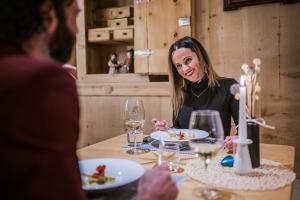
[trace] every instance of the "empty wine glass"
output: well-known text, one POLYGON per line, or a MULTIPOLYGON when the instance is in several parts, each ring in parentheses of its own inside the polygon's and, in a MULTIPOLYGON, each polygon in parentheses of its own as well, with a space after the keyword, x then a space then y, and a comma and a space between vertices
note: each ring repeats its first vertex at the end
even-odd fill
POLYGON ((177 172, 180 166, 179 162, 180 160, 178 153, 179 155, 179 143, 173 142, 166 142, 162 140, 161 140, 159 144, 159 148, 158 163, 160 165, 164 163, 166 163, 168 166, 170 172, 177 172))
MULTIPOLYGON (((211 161, 217 154, 221 150, 223 146, 224 135, 223 128, 219 113, 218 111, 210 110, 200 110, 192 112, 190 119, 189 129, 198 129, 207 132, 208 136, 204 138, 199 139, 191 138, 189 140, 189 144, 192 150, 200 157, 204 159, 205 170, 206 170, 211 161)), ((205 199, 211 200, 212 199, 217 199, 221 196, 221 192, 218 190, 205 187, 207 188, 197 188, 193 191, 195 195, 200 196, 205 199)))
POLYGON ((143 141, 143 127, 145 119, 145 113, 143 103, 143 101, 138 99, 129 99, 125 101, 124 110, 124 127, 126 134, 127 132, 127 137, 129 146, 133 146, 134 147, 127 151, 127 153, 132 154, 139 154, 144 153, 148 150, 141 149, 136 147, 141 145, 143 141))

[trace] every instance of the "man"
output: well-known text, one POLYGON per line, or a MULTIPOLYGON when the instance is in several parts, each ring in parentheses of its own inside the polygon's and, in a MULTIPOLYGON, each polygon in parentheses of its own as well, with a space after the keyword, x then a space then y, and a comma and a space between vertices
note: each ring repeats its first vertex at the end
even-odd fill
MULTIPOLYGON (((76 153, 76 143, 78 138, 79 110, 75 81, 61 65, 69 59, 78 29, 76 25, 76 16, 79 12, 77 0, 2 0, 0 6, 0 21, 1 25, 0 34, 0 155, 1 199, 86 199, 81 187, 80 175, 76 153)), ((167 171, 166 166, 160 166, 149 171, 142 177, 138 187, 138 199, 144 200, 153 199, 175 199, 178 192, 167 171)))

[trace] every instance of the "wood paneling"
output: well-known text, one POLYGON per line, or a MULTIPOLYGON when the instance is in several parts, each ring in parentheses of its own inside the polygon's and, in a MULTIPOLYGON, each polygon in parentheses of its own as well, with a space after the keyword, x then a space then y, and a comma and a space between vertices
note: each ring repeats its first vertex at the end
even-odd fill
MULTIPOLYGON (((144 51, 148 49, 147 40, 148 36, 147 25, 147 12, 146 12, 148 4, 144 1, 144 2, 137 4, 134 5, 134 21, 135 25, 134 34, 134 47, 136 51, 144 51)), ((135 73, 146 74, 147 74, 149 70, 148 57, 146 56, 135 56, 134 60, 135 64, 135 73)))
POLYGON ((300 50, 300 20, 300 4, 295 5, 290 5, 282 6, 280 10, 280 49, 279 56, 280 54, 279 73, 280 71, 279 77, 280 81, 279 94, 282 99, 282 105, 280 114, 282 115, 280 125, 280 134, 281 138, 285 138, 277 143, 285 144, 289 144, 295 146, 296 150, 296 164, 297 176, 300 177, 300 129, 299 125, 300 119, 300 92, 299 88, 300 82, 300 58, 299 54, 300 50))
POLYGON ((135 5, 135 51, 150 51, 154 53, 150 55, 138 56, 135 57, 135 73, 142 73, 154 75, 161 75, 168 74, 168 50, 171 44, 178 39, 184 36, 191 35, 192 33, 192 25, 182 26, 178 26, 178 19, 181 17, 190 17, 192 14, 192 6, 193 0, 154 0, 150 1, 144 1, 141 3, 135 5))
POLYGON ((157 82, 149 83, 129 83, 131 82, 123 83, 116 83, 111 82, 104 84, 86 83, 82 83, 78 85, 78 91, 80 95, 93 96, 150 96, 156 96, 165 97, 163 96, 169 97, 170 95, 170 88, 168 83, 157 82))
POLYGON ((76 57, 77 71, 78 77, 81 77, 86 74, 86 54, 86 31, 85 26, 86 28, 85 21, 85 9, 84 2, 85 1, 82 0, 78 1, 79 6, 82 10, 80 14, 78 15, 77 19, 77 23, 80 28, 79 29, 79 33, 77 34, 76 41, 76 57))
POLYGON ((240 68, 241 64, 246 63, 251 63, 254 57, 262 58, 262 63, 260 77, 260 81, 262 88, 259 104, 261 112, 261 116, 270 124, 276 126, 276 131, 261 128, 261 141, 265 143, 288 144, 296 147, 296 165, 295 169, 299 178, 300 172, 300 153, 300 129, 299 125, 300 119, 300 90, 298 89, 300 82, 300 59, 299 55, 300 49, 300 4, 283 5, 278 3, 242 8, 237 11, 223 12, 223 0, 206 0, 197 3, 197 10, 199 10, 196 21, 197 38, 203 43, 209 54, 213 65, 217 72, 221 75, 238 79, 243 72, 240 68))
POLYGON ((180 0, 176 1, 170 0, 155 0, 149 2, 148 7, 148 18, 147 22, 148 34, 148 48, 154 51, 154 54, 149 57, 149 74, 168 74, 168 50, 171 44, 178 39, 182 37, 187 35, 191 36, 191 26, 180 27, 178 24, 179 17, 190 17, 192 12, 191 11, 191 0, 180 0))
POLYGON ((130 96, 132 97, 124 96, 97 96, 93 95, 87 96, 80 96, 81 108, 81 133, 79 142, 77 147, 83 147, 124 133, 123 128, 123 107, 124 103, 127 98, 138 98, 143 100, 144 105, 145 109, 146 117, 144 128, 144 133, 148 134, 153 131, 153 126, 150 120, 154 117, 160 119, 164 119, 171 120, 170 97, 160 97, 130 96))

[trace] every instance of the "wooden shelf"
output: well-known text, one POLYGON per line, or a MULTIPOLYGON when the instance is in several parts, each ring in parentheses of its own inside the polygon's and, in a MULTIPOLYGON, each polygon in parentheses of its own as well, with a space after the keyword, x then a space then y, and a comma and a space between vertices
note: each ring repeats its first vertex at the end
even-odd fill
POLYGON ((127 40, 119 41, 115 40, 101 41, 89 41, 88 43, 96 44, 107 45, 117 45, 115 46, 122 45, 133 45, 134 40, 133 39, 131 40, 127 40))
POLYGON ((88 40, 88 43, 92 43, 110 45, 133 45, 134 43, 134 39, 133 34, 134 26, 132 25, 128 26, 118 27, 112 27, 98 28, 88 29, 87 34, 88 36, 90 31, 92 31, 93 32, 91 38, 92 36, 94 40, 90 41, 90 37, 88 40), (125 32, 126 36, 129 31, 131 34, 132 35, 128 38, 117 38, 117 39, 113 36, 115 32, 125 32), (96 40, 99 38, 96 37, 97 34, 103 34, 104 32, 105 38, 100 40, 96 40))
POLYGON ((134 26, 135 25, 129 25, 131 26, 119 27, 111 27, 97 28, 93 28, 98 30, 101 31, 111 31, 118 30, 127 29, 131 29, 132 28, 133 30, 134 26))

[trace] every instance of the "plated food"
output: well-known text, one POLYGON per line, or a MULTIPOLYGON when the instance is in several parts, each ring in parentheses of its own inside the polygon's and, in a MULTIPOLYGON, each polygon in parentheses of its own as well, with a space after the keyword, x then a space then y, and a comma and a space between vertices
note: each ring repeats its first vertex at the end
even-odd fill
POLYGON ((195 133, 191 132, 191 134, 185 133, 187 132, 181 131, 177 132, 173 130, 168 130, 167 132, 169 135, 169 139, 172 140, 187 140, 191 138, 196 138, 195 133))
POLYGON ((192 138, 194 139, 198 139, 204 138, 208 136, 208 133, 205 131, 194 129, 170 129, 166 131, 156 131, 150 134, 150 137, 157 140, 172 141, 179 142, 183 142, 187 141, 192 138))
POLYGON ((124 159, 108 158, 98 158, 100 159, 81 160, 79 161, 80 171, 82 175, 82 180, 85 184, 82 186, 85 191, 90 192, 109 189, 119 187, 130 183, 138 179, 143 175, 144 171, 144 167, 139 164, 139 163, 132 161, 124 159))
POLYGON ((100 184, 104 184, 108 183, 113 182, 117 179, 116 178, 111 176, 106 176, 105 173, 106 165, 98 165, 96 168, 96 172, 90 175, 88 174, 82 173, 82 175, 87 177, 88 178, 83 180, 83 185, 100 184))

